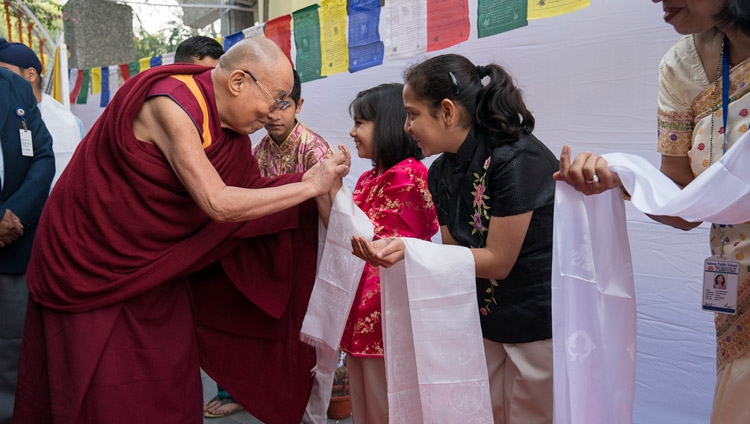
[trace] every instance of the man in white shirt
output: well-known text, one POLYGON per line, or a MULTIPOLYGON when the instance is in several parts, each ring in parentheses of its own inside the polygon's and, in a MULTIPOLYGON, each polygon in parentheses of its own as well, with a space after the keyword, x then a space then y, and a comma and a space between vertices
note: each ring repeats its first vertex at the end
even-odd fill
POLYGON ((47 94, 42 93, 42 68, 40 60, 32 49, 22 43, 7 43, 7 47, 0 51, 0 67, 5 68, 21 76, 30 83, 44 122, 53 139, 53 147, 56 171, 53 182, 53 186, 70 160, 78 144, 85 134, 79 119, 74 115, 63 105, 47 94))

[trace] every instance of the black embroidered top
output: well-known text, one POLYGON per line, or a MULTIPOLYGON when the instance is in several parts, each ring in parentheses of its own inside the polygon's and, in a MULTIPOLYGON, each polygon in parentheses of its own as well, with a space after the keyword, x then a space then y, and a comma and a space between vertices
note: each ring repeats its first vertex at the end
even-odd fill
POLYGON ((499 343, 523 343, 551 338, 551 277, 553 210, 555 183, 551 175, 559 168, 558 161, 546 146, 532 135, 522 135, 518 141, 493 148, 476 129, 472 129, 456 154, 444 153, 429 168, 428 182, 441 226, 446 225, 453 238, 461 245, 469 247, 484 247, 491 216, 502 217, 534 211, 517 261, 505 280, 477 279, 477 292, 481 323, 484 337, 499 343))

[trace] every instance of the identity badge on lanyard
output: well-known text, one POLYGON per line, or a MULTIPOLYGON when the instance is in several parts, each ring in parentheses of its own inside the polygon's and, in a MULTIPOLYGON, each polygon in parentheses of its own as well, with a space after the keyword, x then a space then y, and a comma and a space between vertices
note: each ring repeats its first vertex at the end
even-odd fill
POLYGON ((19 106, 16 110, 17 116, 21 119, 23 128, 19 130, 20 134, 20 138, 22 155, 28 157, 33 157, 33 144, 31 131, 28 130, 25 120, 25 115, 26 113, 24 109, 19 106))
POLYGON ((703 310, 731 314, 736 314, 738 292, 740 263, 732 258, 724 256, 724 245, 728 239, 725 234, 726 230, 726 225, 719 225, 720 231, 721 248, 720 255, 707 258, 704 263, 703 296, 703 310))

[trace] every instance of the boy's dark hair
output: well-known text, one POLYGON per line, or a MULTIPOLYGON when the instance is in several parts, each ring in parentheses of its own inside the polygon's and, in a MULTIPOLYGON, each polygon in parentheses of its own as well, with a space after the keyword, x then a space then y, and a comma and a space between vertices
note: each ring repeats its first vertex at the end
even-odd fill
POLYGON ((432 114, 436 113, 444 99, 449 99, 455 103, 460 104, 467 113, 467 121, 462 123, 467 127, 478 126, 489 138, 489 142, 492 147, 517 141, 522 134, 530 134, 533 130, 535 122, 534 117, 525 106, 521 90, 517 88, 509 74, 500 65, 492 64, 484 66, 476 66, 465 57, 454 53, 437 56, 407 68, 404 74, 405 83, 413 89, 418 98, 430 105, 432 114), (488 77, 487 85, 483 85, 481 80, 488 77))
POLYGON ((417 144, 403 129, 406 118, 406 114, 403 104, 403 84, 397 83, 379 85, 370 89, 359 92, 350 105, 350 115, 355 119, 374 122, 374 126, 372 143, 373 155, 373 164, 376 169, 383 171, 410 157, 420 161, 424 156, 417 144))
POLYGON ((176 50, 174 62, 177 63, 192 63, 194 58, 201 60, 208 56, 218 60, 224 53, 224 50, 220 43, 212 38, 198 35, 189 38, 180 43, 176 50))
POLYGON ((750 2, 747 0, 725 0, 724 4, 718 13, 714 17, 718 27, 723 29, 738 30, 749 36, 750 34, 750 2))
POLYGON ((301 81, 298 73, 295 68, 293 70, 294 80, 294 84, 291 92, 289 96, 294 102, 296 107, 297 106, 301 97, 301 81))

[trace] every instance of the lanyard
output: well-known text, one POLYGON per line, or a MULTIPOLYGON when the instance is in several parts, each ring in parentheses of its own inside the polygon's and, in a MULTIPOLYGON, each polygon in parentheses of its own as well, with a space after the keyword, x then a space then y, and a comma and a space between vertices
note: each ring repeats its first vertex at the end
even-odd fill
POLYGON ((722 110, 724 127, 723 140, 723 153, 726 154, 727 148, 728 116, 729 98, 730 78, 729 80, 730 60, 729 44, 725 36, 723 45, 722 64, 722 110))

